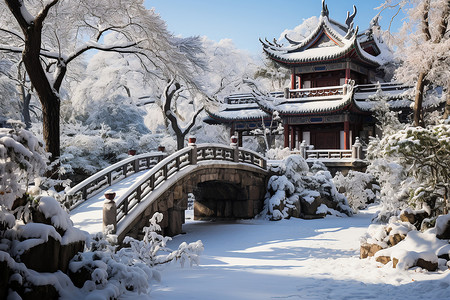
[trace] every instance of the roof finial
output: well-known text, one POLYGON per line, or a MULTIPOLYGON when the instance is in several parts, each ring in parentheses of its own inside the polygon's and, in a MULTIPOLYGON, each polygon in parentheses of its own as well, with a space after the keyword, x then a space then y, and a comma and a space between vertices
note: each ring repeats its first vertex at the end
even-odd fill
POLYGON ((345 22, 349 30, 351 30, 353 27, 353 22, 355 15, 356 17, 357 10, 355 5, 353 5, 353 13, 350 15, 349 11, 347 11, 347 17, 345 22))
POLYGON ((326 16, 327 17, 329 16, 329 12, 326 3, 325 5, 325 0, 322 0, 322 7, 321 16, 324 17, 326 16))
POLYGON ((370 22, 370 28, 379 27, 380 27, 379 22, 379 14, 377 14, 370 22))

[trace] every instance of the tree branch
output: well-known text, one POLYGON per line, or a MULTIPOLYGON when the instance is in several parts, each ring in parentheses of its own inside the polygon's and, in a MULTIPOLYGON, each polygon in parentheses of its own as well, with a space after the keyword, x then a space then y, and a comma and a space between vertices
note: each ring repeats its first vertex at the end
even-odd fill
POLYGON ((2 31, 6 33, 8 33, 18 38, 22 41, 25 42, 24 38, 17 32, 16 32, 2 28, 0 28, 0 31, 2 31))
POLYGON ((431 39, 431 34, 429 28, 429 19, 428 21, 429 16, 430 4, 430 0, 425 0, 423 6, 424 4, 424 8, 423 10, 421 23, 422 25, 422 31, 424 35, 426 41, 432 40, 431 39))
POLYGON ((450 0, 447 0, 447 3, 443 9, 440 21, 440 23, 437 28, 438 34, 436 38, 435 43, 439 43, 444 37, 447 30, 448 25, 448 21, 450 12, 450 0))
POLYGON ((54 0, 50 2, 38 13, 38 14, 35 19, 35 25, 41 28, 44 21, 47 16, 50 9, 60 1, 58 0, 54 0))
POLYGON ((195 124, 196 123, 196 119, 200 113, 204 110, 204 107, 203 107, 197 111, 193 117, 188 127, 187 126, 183 132, 183 135, 186 135, 192 128, 195 124))

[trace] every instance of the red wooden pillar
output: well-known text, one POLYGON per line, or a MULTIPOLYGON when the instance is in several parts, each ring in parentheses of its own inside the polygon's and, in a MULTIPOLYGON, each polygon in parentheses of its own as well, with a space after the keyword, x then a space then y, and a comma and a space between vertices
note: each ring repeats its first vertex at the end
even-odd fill
POLYGON ((295 89, 296 85, 296 76, 293 72, 291 75, 291 89, 295 89))
POLYGON ((238 131, 238 146, 241 147, 243 146, 242 135, 242 131, 238 131))
POLYGON ((301 75, 298 75, 298 89, 301 89, 302 87, 302 80, 301 75))
POLYGON ((300 144, 303 140, 302 131, 302 128, 300 127, 298 127, 297 136, 297 140, 300 144))
POLYGON ((289 147, 289 125, 287 124, 282 125, 284 126, 284 148, 289 147))
POLYGON ((349 150, 350 149, 350 145, 349 141, 350 135, 349 116, 348 114, 345 114, 344 123, 344 148, 345 150, 349 150))
POLYGON ((296 136, 295 133, 295 127, 293 126, 290 127, 291 143, 290 148, 291 150, 295 149, 296 136))
POLYGON ((346 64, 345 75, 345 83, 347 84, 349 82, 351 78, 350 63, 348 60, 346 64))

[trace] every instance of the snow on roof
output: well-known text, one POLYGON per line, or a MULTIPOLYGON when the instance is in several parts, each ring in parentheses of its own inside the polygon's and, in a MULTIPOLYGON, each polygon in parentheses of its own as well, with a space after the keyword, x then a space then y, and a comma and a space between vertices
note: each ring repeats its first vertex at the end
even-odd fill
POLYGON ((408 92, 411 87, 400 83, 393 82, 391 83, 384 83, 361 85, 355 87, 354 92, 354 102, 360 110, 365 111, 370 111, 374 109, 378 103, 379 98, 382 97, 388 101, 388 105, 392 108, 410 108, 413 102, 409 97, 408 92))
POLYGON ((229 105, 232 107, 227 107, 220 111, 215 113, 209 112, 208 113, 213 119, 232 120, 261 120, 261 118, 270 118, 269 114, 261 110, 255 102, 255 105, 249 106, 241 105, 243 109, 239 109, 239 105, 229 105))
POLYGON ((248 121, 261 120, 261 118, 270 118, 270 112, 276 111, 283 115, 292 115, 317 114, 334 112, 343 109, 352 104, 358 109, 363 112, 367 112, 373 110, 376 106, 380 97, 386 99, 391 108, 409 108, 413 102, 409 98, 407 93, 410 87, 402 84, 393 82, 394 83, 385 83, 358 85, 349 91, 345 96, 343 92, 333 95, 318 96, 314 93, 308 93, 319 89, 343 90, 343 87, 334 87, 293 90, 293 92, 297 91, 303 97, 293 98, 288 98, 280 97, 281 93, 273 93, 263 96, 257 96, 251 93, 230 95, 226 99, 232 99, 231 103, 223 103, 221 109, 217 112, 212 112, 208 111, 209 117, 217 122, 248 121))
MULTIPOLYGON (((352 15, 347 15, 346 26, 329 18, 326 6, 324 6, 319 23, 316 28, 311 34, 302 41, 294 41, 285 35, 290 45, 284 46, 274 43, 270 43, 267 39, 264 41, 260 39, 260 41, 263 45, 263 49, 272 59, 289 64, 296 63, 308 63, 317 61, 332 60, 336 60, 344 57, 348 55, 354 50, 360 58, 367 63, 375 65, 383 65, 389 56, 385 55, 381 55, 373 56, 362 49, 360 43, 373 41, 376 47, 380 48, 379 43, 372 35, 372 26, 378 26, 376 22, 371 22, 371 27, 362 34, 358 34, 358 27, 353 30, 353 19, 356 13, 356 7, 352 15), (330 40, 327 42, 319 42, 322 38, 330 40)), ((386 50, 383 45, 380 50, 386 50)))
POLYGON ((266 107, 269 109, 278 111, 281 114, 309 114, 322 113, 339 110, 343 108, 347 105, 351 103, 351 94, 346 95, 337 95, 317 97, 293 98, 288 99, 284 99, 284 101, 277 101, 271 100, 274 104, 272 107, 268 106, 266 107))

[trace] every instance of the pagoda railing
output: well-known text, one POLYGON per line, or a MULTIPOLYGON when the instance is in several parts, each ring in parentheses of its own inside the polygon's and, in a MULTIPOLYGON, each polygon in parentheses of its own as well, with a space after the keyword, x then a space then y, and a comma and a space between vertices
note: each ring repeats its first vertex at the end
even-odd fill
POLYGON ((89 177, 70 189, 70 190, 66 192, 65 201, 65 205, 71 210, 88 199, 107 187, 133 174, 153 167, 167 155, 159 151, 132 156, 127 158, 112 165, 89 177))
POLYGON ((299 154, 303 156, 307 160, 361 160, 365 159, 362 145, 357 137, 354 144, 353 144, 351 149, 346 150, 340 149, 310 149, 311 146, 308 146, 304 140, 300 145, 300 151, 290 151, 294 154, 299 154))
POLYGON ((310 88, 300 89, 287 89, 285 93, 285 97, 288 98, 297 98, 320 97, 327 96, 340 95, 344 95, 345 93, 344 86, 331 86, 327 87, 310 88))

